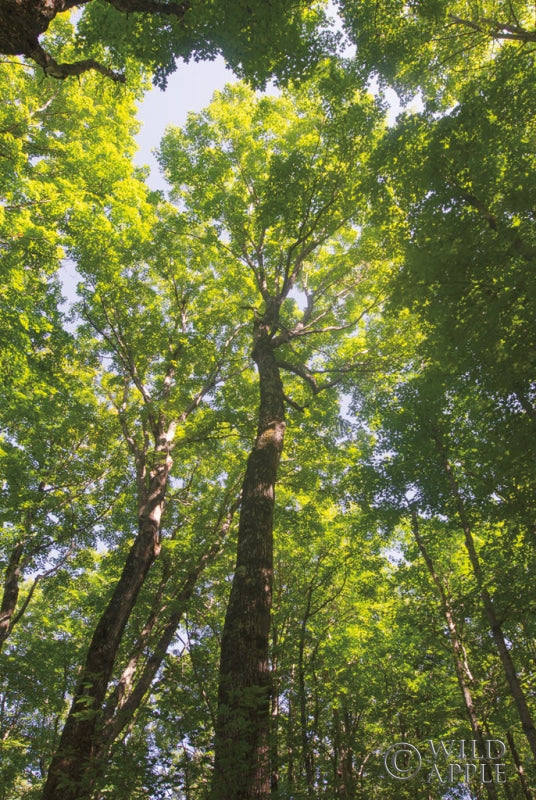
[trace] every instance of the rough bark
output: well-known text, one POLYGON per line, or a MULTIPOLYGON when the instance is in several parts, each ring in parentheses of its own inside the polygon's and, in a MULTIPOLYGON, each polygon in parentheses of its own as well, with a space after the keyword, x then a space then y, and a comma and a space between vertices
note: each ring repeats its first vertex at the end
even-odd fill
POLYGON ((18 542, 13 549, 6 569, 3 594, 0 609, 0 651, 10 632, 12 620, 17 605, 19 594, 19 585, 21 566, 24 550, 24 543, 18 542))
POLYGON ((102 721, 102 708, 123 634, 141 588, 149 570, 160 550, 160 523, 163 510, 168 476, 172 461, 165 447, 160 454, 161 461, 152 469, 146 502, 141 505, 139 517, 139 529, 111 598, 99 620, 92 638, 71 708, 64 727, 57 750, 52 760, 41 800, 90 800, 100 728, 102 721))
POLYGON ((236 566, 222 635, 212 797, 216 800, 268 800, 271 789, 271 774, 269 752, 271 679, 269 659, 269 644, 273 567, 273 518, 276 477, 283 446, 285 423, 285 403, 282 383, 276 362, 270 333, 277 311, 271 308, 262 319, 255 320, 253 357, 258 367, 260 394, 257 438, 248 459, 243 484, 238 537, 236 566))
POLYGON ((485 583, 479 558, 475 545, 469 520, 464 501, 459 489, 455 476, 439 431, 434 429, 433 437, 441 457, 447 479, 464 535, 466 548, 476 581, 478 585, 481 598, 493 639, 497 649, 511 695, 515 703, 522 726, 524 732, 534 757, 536 758, 536 728, 519 677, 517 673, 500 623, 496 614, 493 602, 485 583))

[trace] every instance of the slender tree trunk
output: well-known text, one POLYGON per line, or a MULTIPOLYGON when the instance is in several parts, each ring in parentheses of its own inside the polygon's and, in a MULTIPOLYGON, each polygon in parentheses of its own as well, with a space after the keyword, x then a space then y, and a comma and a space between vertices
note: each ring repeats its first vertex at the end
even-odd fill
POLYGON ((288 713, 287 736, 287 781, 286 790, 289 797, 293 797, 295 790, 295 771, 294 748, 294 704, 293 697, 295 682, 295 667, 292 663, 290 678, 290 689, 288 699, 288 713))
POLYGON ((479 590, 494 642, 497 648, 510 691, 516 705, 524 733, 529 743, 532 753, 536 759, 536 730, 529 707, 513 662, 499 621, 496 615, 492 599, 485 585, 480 562, 476 549, 465 505, 439 432, 435 430, 434 439, 440 453, 452 495, 464 534, 466 547, 479 590))
POLYGON ((149 570, 160 550, 160 525, 163 509, 168 476, 172 461, 165 448, 156 454, 160 460, 151 472, 149 490, 146 501, 141 504, 138 534, 128 555, 123 571, 110 600, 100 618, 93 635, 70 711, 63 729, 59 744, 51 763, 41 800, 86 800, 91 797, 93 780, 99 770, 94 758, 98 751, 103 704, 124 630, 149 570))
MULTIPOLYGON (((277 796, 279 788, 279 761, 278 738, 279 733, 278 729, 279 725, 279 691, 278 660, 276 655, 272 659, 272 686, 271 709, 270 744, 271 786, 271 793, 277 796)), ((278 640, 277 630, 274 630, 272 644, 274 654, 277 650, 278 640)))
POLYGON ((507 731, 507 739, 509 746, 515 765, 518 777, 525 800, 535 800, 529 787, 526 775, 518 753, 514 738, 511 731, 507 731))
MULTIPOLYGON (((446 593, 440 577, 436 571, 431 557, 425 545, 420 533, 418 518, 416 512, 412 509, 412 528, 415 539, 439 595, 443 612, 446 620, 454 659, 456 674, 474 737, 479 746, 480 752, 485 753, 484 735, 477 715, 470 686, 473 681, 473 677, 469 668, 466 651, 459 635, 450 600, 446 593)), ((491 782, 485 784, 489 800, 497 800, 497 792, 495 784, 491 782)), ((488 763, 490 775, 493 775, 493 771, 488 763)))
POLYGON ((258 367, 260 394, 259 421, 256 441, 248 459, 242 490, 236 566, 222 635, 212 797, 216 800, 268 800, 271 789, 271 774, 269 754, 271 677, 269 659, 269 644, 273 567, 273 515, 277 472, 283 446, 285 423, 285 403, 283 389, 270 332, 273 321, 267 313, 263 318, 255 321, 253 357, 258 367))
POLYGON ((312 755, 309 740, 309 728, 307 720, 307 703, 305 679, 305 638, 307 625, 310 615, 313 586, 309 585, 307 593, 306 605, 300 628, 300 634, 298 652, 298 676, 299 696, 300 722, 302 745, 302 760, 306 783, 307 791, 307 796, 310 798, 314 797, 314 768, 312 755))
POLYGON ((345 698, 341 696, 341 710, 333 708, 333 726, 335 781, 335 787, 336 797, 340 800, 354 800, 356 789, 356 778, 354 764, 354 753, 351 745, 354 735, 354 730, 345 698))

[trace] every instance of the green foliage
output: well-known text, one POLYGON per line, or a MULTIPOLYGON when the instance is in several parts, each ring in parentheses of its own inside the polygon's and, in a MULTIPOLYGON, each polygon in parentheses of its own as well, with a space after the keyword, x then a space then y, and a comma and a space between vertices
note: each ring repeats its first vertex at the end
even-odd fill
MULTIPOLYGON (((40 82, 19 66, 0 64, 0 247, 2 251, 0 362, 0 568, 3 590, 20 544, 18 596, 0 659, 0 799, 38 798, 91 638, 135 539, 151 477, 163 465, 162 435, 169 436, 172 460, 160 526, 160 554, 148 573, 125 629, 102 712, 108 723, 118 721, 117 696, 131 669, 133 687, 153 658, 163 657, 127 724, 102 748, 100 797, 205 800, 211 772, 219 648, 233 567, 236 523, 221 527, 234 503, 255 427, 258 390, 250 352, 252 326, 275 296, 284 298, 275 330, 289 409, 275 513, 275 574, 272 635, 272 757, 279 798, 430 798, 426 783, 389 781, 381 755, 397 740, 472 739, 445 612, 447 600, 471 676, 469 683, 479 723, 497 739, 512 731, 529 779, 533 780, 522 727, 492 639, 482 600, 483 585, 491 598, 526 694, 534 696, 534 329, 534 71, 530 40, 505 38, 512 28, 531 33, 525 3, 356 3, 343 6, 346 25, 359 46, 357 65, 319 61, 315 80, 269 98, 238 84, 216 95, 210 107, 164 137, 159 160, 172 186, 169 203, 147 188, 142 171, 134 167, 135 100, 144 87, 136 59, 148 64, 162 84, 178 57, 206 58, 222 52, 235 69, 259 85, 274 71, 284 81, 318 59, 320 10, 277 3, 251 9, 196 5, 182 21, 122 14, 96 0, 82 14, 75 47, 69 25, 54 24, 50 51, 74 58, 79 47, 129 70, 128 92, 86 75, 78 82, 40 82), (358 87, 375 72, 408 96, 421 89, 427 107, 385 128, 377 102, 358 87), (60 293, 67 264, 77 271, 79 301, 69 317, 60 293), (174 613, 178 619, 164 659, 158 644, 174 613), (476 574, 466 547, 466 527, 470 528, 482 573, 476 574), (412 511, 437 578, 432 577, 412 527, 412 511)), ((508 755, 509 797, 521 796, 508 755)))
POLYGON ((234 3, 230 5, 219 5, 212 2, 195 3, 188 7, 184 15, 159 13, 124 13, 103 0, 95 0, 84 9, 78 25, 78 42, 85 56, 104 46, 111 56, 113 66, 123 69, 128 57, 141 61, 154 75, 154 82, 165 89, 168 75, 175 70, 177 59, 212 60, 220 53, 239 76, 247 78, 260 88, 274 75, 284 83, 291 77, 309 72, 326 50, 334 46, 334 36, 328 32, 322 3, 300 2, 291 6, 281 0, 268 3, 234 3))
POLYGON ((525 0, 510 0, 506 3, 496 0, 486 0, 476 3, 469 0, 414 0, 407 2, 400 0, 366 0, 357 4, 340 0, 339 5, 346 29, 357 47, 357 61, 363 74, 377 76, 384 85, 394 87, 401 96, 408 99, 418 92, 434 107, 457 102, 460 87, 475 77, 485 85, 485 79, 480 78, 480 71, 488 66, 492 68, 496 57, 506 52, 521 60, 530 55, 535 37, 533 7, 525 0))

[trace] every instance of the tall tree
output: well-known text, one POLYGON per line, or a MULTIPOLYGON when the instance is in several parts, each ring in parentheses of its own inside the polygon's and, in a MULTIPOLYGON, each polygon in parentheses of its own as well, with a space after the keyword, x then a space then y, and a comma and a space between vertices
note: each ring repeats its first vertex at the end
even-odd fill
MULTIPOLYGON (((80 312, 85 323, 79 334, 89 361, 97 365, 98 382, 94 391, 115 416, 117 431, 128 454, 133 486, 121 519, 123 553, 115 584, 93 630, 70 711, 49 769, 43 797, 54 798, 61 789, 65 798, 89 797, 98 785, 109 745, 128 722, 147 693, 177 629, 188 600, 207 559, 217 554, 218 544, 231 522, 223 523, 235 498, 229 495, 236 476, 230 466, 222 482, 230 486, 211 526, 216 527, 194 565, 178 566, 163 539, 179 537, 182 526, 179 497, 168 498, 170 483, 180 481, 198 488, 189 436, 197 438, 200 448, 211 424, 199 410, 208 394, 218 404, 218 387, 236 370, 235 359, 243 327, 220 310, 211 270, 191 270, 187 252, 180 254, 178 237, 173 238, 173 218, 163 210, 160 224, 153 198, 134 170, 115 184, 113 193, 91 208, 75 209, 69 224, 73 237, 71 252, 84 279, 80 312), (139 599, 150 578, 150 570, 163 548, 169 550, 147 610, 146 620, 135 618, 139 599), (118 675, 112 696, 106 696, 118 667, 117 660, 129 638, 132 649, 118 675), (173 451, 181 452, 174 472, 173 451), (197 414, 199 430, 189 428, 197 414), (148 662, 144 657, 149 646, 154 649, 148 662)), ((207 463, 220 472, 220 462, 213 454, 207 463)), ((191 560, 186 547, 181 556, 191 560)))
MULTIPOLYGON (((257 367, 260 398, 256 439, 247 464, 242 491, 236 565, 222 639, 213 796, 220 798, 268 798, 272 773, 269 765, 270 693, 269 641, 273 567, 273 518, 277 472, 283 448, 287 406, 298 409, 325 388, 335 385, 345 373, 362 365, 358 326, 368 304, 374 304, 364 265, 355 263, 351 245, 356 232, 338 233, 350 218, 359 219, 359 173, 348 173, 348 166, 365 168, 367 154, 378 118, 371 100, 352 91, 338 100, 338 115, 311 88, 295 96, 255 100, 250 91, 241 86, 221 94, 205 114, 190 119, 184 132, 169 131, 163 142, 161 159, 176 195, 185 205, 185 214, 205 227, 204 237, 217 236, 223 250, 240 265, 245 299, 253 311, 252 357, 257 367), (283 383, 282 371, 294 376, 293 398, 283 383), (302 310, 291 296, 297 291, 305 300, 302 310)), ((331 79, 342 80, 335 67, 331 79)))

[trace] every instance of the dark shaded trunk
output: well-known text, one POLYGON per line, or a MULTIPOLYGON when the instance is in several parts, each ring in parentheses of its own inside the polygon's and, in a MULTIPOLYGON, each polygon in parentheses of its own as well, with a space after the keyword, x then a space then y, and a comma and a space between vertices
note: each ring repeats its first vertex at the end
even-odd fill
POLYGON ((93 781, 97 767, 95 763, 100 736, 103 704, 125 628, 149 570, 160 550, 160 523, 163 510, 167 480, 172 461, 169 453, 159 451, 160 462, 152 471, 147 499, 140 511, 139 532, 129 553, 122 573, 109 602, 100 618, 93 635, 72 705, 63 730, 57 750, 52 760, 41 800, 86 800, 91 797, 93 781))
POLYGON ((335 792, 338 800, 353 800, 356 795, 356 778, 354 764, 354 755, 352 744, 355 738, 355 731, 345 698, 341 696, 341 709, 333 708, 333 726, 334 774, 335 792))
POLYGON ((524 732, 533 754, 536 759, 536 730, 529 707, 507 645, 505 637, 500 623, 495 612, 494 604, 484 581, 479 557, 476 549, 466 508, 439 432, 435 430, 434 439, 440 453, 452 496, 465 537, 465 543, 469 558, 479 589, 483 605, 490 628, 503 668, 511 695, 515 703, 522 726, 524 732))
POLYGON ((63 0, 0 0, 0 52, 7 55, 29 55, 31 51, 37 44, 38 37, 46 31, 53 18, 58 14, 68 9, 74 3, 69 4, 63 0))
POLYGON ((13 549, 6 569, 2 601, 0 608, 0 651, 10 632, 12 620, 17 605, 19 594, 19 586, 21 566, 24 550, 24 543, 18 542, 13 549))
POLYGON ((288 697, 288 706, 287 739, 287 785, 286 787, 288 796, 293 796, 296 786, 294 747, 294 702, 295 668, 294 663, 291 668, 290 683, 290 689, 288 697))
POLYGON ((278 747, 279 737, 279 683, 277 650, 278 646, 278 633, 277 628, 274 628, 272 638, 272 687, 271 710, 270 741, 271 792, 274 795, 278 796, 279 786, 279 751, 278 747))
MULTIPOLYGON (((39 44, 39 37, 46 32, 52 20, 61 13, 86 4, 91 0, 0 0, 0 53, 6 55, 22 55, 31 59, 41 67, 47 75, 59 79, 80 75, 89 70, 94 70, 116 82, 125 83, 125 76, 115 72, 91 58, 71 63, 59 63, 39 44)), ((173 16, 181 21, 190 7, 189 0, 179 3, 173 2, 169 3, 156 0, 108 0, 109 4, 125 14, 137 13, 173 16)))
POLYGON ((270 744, 270 711, 271 677, 269 659, 269 643, 273 569, 273 517, 277 471, 283 447, 285 424, 285 405, 283 389, 270 334, 271 321, 264 318, 255 322, 253 357, 258 367, 260 394, 259 421, 256 441, 248 459, 242 490, 236 566, 222 635, 212 797, 216 800, 268 800, 271 791, 270 744))
MULTIPOLYGON (((486 749, 484 741, 484 735, 477 715, 470 686, 474 681, 468 664, 466 652, 458 632, 456 621, 453 613, 451 601, 445 590, 440 577, 436 571, 431 557, 420 534, 418 519, 416 512, 412 510, 412 528, 414 537, 439 595, 443 612, 447 625, 449 636, 454 658, 455 670, 474 738, 478 744, 480 753, 485 753, 486 749)), ((497 800, 497 792, 495 783, 485 783, 486 790, 490 800, 497 800)), ((487 762, 489 769, 489 775, 493 775, 492 765, 487 762)))

